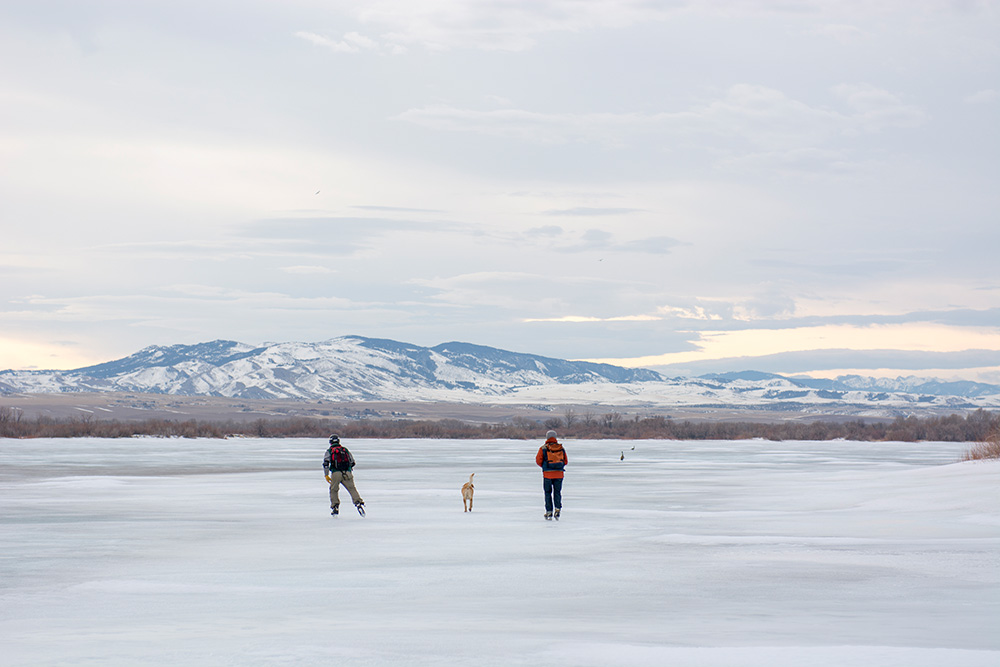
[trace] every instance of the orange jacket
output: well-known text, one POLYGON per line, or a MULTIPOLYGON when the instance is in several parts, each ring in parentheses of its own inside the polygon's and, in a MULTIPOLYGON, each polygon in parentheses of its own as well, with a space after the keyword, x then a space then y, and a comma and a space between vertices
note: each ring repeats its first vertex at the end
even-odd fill
POLYGON ((536 454, 536 464, 543 468, 543 478, 556 479, 562 479, 565 472, 561 469, 549 469, 546 454, 546 450, 554 452, 561 452, 563 456, 563 460, 564 464, 568 464, 568 457, 561 444, 557 442, 555 438, 549 438, 536 454))

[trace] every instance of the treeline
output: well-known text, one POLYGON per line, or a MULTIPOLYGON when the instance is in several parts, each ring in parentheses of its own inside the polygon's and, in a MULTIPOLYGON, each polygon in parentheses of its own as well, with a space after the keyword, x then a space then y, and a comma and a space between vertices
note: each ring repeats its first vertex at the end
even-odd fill
POLYGON ((981 410, 969 414, 938 417, 900 417, 892 421, 869 421, 757 422, 677 420, 661 416, 629 418, 616 412, 599 415, 579 415, 568 409, 563 416, 537 421, 519 417, 501 424, 472 424, 453 419, 431 420, 384 419, 380 420, 345 420, 302 418, 260 419, 252 422, 151 419, 140 421, 101 420, 88 416, 63 419, 44 418, 24 419, 20 410, 0 407, 0 437, 15 438, 59 437, 92 437, 113 438, 145 436, 199 438, 250 437, 306 437, 325 438, 333 432, 345 438, 537 439, 550 429, 556 430, 561 438, 596 439, 640 439, 727 440, 760 438, 777 440, 927 441, 982 442, 1000 431, 1000 415, 981 410))

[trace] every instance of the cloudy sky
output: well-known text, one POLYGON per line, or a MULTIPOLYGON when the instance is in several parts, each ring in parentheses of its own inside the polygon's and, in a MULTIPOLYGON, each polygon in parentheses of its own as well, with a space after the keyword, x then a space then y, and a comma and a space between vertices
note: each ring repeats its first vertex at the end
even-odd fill
POLYGON ((428 345, 457 340, 561 358, 609 360, 678 374, 753 369, 790 374, 920 375, 1000 381, 1000 2, 993 0, 480 0, 37 0, 0 4, 0 368, 72 368, 122 357, 148 345, 231 339, 250 343, 323 340, 352 333, 428 345))

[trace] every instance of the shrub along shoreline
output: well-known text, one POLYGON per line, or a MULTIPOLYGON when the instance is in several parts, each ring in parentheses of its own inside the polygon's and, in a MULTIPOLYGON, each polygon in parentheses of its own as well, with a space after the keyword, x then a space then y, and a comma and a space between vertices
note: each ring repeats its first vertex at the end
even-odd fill
POLYGON ((45 418, 23 419, 20 411, 0 406, 0 437, 14 438, 65 437, 93 437, 114 438, 144 436, 199 438, 252 437, 326 437, 332 432, 348 438, 526 439, 539 439, 550 429, 558 430, 560 438, 599 439, 731 440, 761 438, 772 440, 809 440, 986 442, 1000 433, 1000 413, 991 413, 981 409, 966 415, 922 418, 911 416, 886 422, 867 421, 759 422, 696 420, 676 420, 661 416, 625 418, 619 413, 580 416, 567 412, 564 419, 555 417, 540 422, 517 417, 509 423, 475 424, 452 419, 430 420, 385 419, 345 420, 297 417, 264 419, 249 422, 227 421, 150 419, 138 421, 103 420, 87 416, 62 419, 45 418))

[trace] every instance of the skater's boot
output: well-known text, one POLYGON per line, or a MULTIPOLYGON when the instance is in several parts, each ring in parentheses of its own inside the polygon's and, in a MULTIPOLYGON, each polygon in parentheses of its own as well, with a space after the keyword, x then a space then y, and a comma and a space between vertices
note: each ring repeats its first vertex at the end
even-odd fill
POLYGON ((362 517, 365 516, 365 508, 363 499, 354 503, 356 508, 358 512, 362 517))
POLYGON ((544 515, 545 520, 552 520, 553 514, 554 513, 550 512, 547 511, 544 515))
POLYGON ((331 514, 333 516, 337 516, 339 513, 339 506, 334 506, 330 509, 332 509, 331 514))
POLYGON ((554 517, 557 521, 558 520, 560 516, 561 508, 556 508, 554 511, 554 517))

